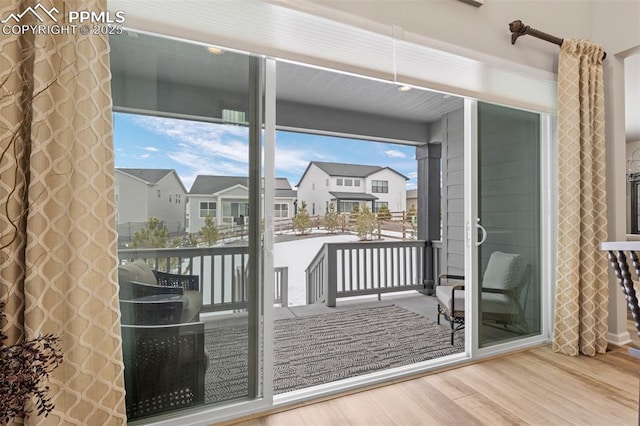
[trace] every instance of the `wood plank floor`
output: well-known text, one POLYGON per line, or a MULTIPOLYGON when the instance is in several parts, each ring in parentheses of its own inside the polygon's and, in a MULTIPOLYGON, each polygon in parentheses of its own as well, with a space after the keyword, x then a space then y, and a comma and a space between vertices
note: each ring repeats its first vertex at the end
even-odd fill
POLYGON ((533 425, 638 425, 638 371, 640 361, 628 355, 626 347, 617 348, 597 357, 570 357, 553 353, 550 346, 545 346, 410 380, 320 402, 265 416, 233 423, 246 426, 269 425, 471 425, 479 424, 492 425, 528 424, 533 425))

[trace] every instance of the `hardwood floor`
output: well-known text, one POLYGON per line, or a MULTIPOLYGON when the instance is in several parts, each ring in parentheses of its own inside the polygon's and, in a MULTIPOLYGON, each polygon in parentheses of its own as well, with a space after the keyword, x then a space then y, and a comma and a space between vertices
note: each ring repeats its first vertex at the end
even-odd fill
POLYGON ((233 423, 246 426, 267 425, 469 425, 477 424, 496 425, 508 424, 555 425, 565 424, 586 425, 638 425, 638 369, 640 361, 628 355, 626 347, 618 347, 598 357, 571 357, 553 353, 550 346, 545 346, 410 380, 324 401, 261 417, 233 423))

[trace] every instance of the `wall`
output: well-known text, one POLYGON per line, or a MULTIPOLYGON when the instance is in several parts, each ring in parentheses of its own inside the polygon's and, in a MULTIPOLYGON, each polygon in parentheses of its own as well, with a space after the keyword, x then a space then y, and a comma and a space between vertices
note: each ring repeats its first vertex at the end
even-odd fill
MULTIPOLYGON (((185 215, 186 209, 185 202, 186 194, 182 186, 173 172, 163 178, 155 185, 150 187, 147 216, 160 218, 166 225, 169 233, 182 232, 185 230, 185 215), (180 203, 176 203, 176 194, 180 194, 180 203), (157 190, 161 190, 161 197, 157 198, 157 190), (171 194, 171 200, 168 199, 171 194)), ((133 204, 137 205, 137 201, 133 204)))
POLYGON ((366 192, 375 196, 378 198, 377 202, 387 202, 389 210, 392 212, 406 211, 406 179, 398 174, 388 169, 384 169, 370 175, 366 179, 366 192), (374 193, 372 190, 372 184, 373 180, 379 180, 388 181, 388 193, 374 193))
POLYGON ((119 193, 119 199, 117 204, 118 214, 118 222, 122 224, 130 222, 134 222, 143 223, 147 221, 148 215, 148 208, 147 197, 148 185, 140 180, 116 170, 115 174, 116 182, 119 193))
POLYGON ((442 201, 443 234, 448 237, 442 241, 442 264, 441 269, 444 273, 456 275, 464 275, 465 269, 464 255, 465 250, 464 243, 464 110, 460 109, 444 116, 441 121, 442 125, 442 172, 443 176, 442 201))
MULTIPOLYGON (((313 215, 313 205, 315 202, 315 215, 324 215, 326 203, 330 201, 331 197, 329 190, 326 185, 327 174, 315 165, 311 164, 305 174, 298 187, 298 209, 300 209, 303 201, 306 203, 308 215, 313 215), (313 186, 315 183, 315 190, 313 186)), ((338 206, 335 204, 336 212, 338 206)))

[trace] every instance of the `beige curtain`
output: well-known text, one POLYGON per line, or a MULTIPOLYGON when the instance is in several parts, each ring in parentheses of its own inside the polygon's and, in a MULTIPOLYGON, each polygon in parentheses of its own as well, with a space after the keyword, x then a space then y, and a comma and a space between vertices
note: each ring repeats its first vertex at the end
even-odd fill
MULTIPOLYGON (((61 338, 65 361, 55 371, 49 384, 54 410, 46 419, 35 412, 26 420, 27 424, 117 425, 126 423, 116 273, 116 244, 110 79, 108 38, 104 36, 73 34, 48 35, 26 32, 21 35, 1 35, 0 43, 0 248, 0 299, 7 302, 8 323, 3 328, 11 344, 46 333, 54 333, 61 338)), ((59 23, 64 25, 63 12, 78 8, 95 11, 106 10, 106 0, 77 2, 32 0, 5 2, 0 7, 0 15, 3 19, 13 13, 20 13, 39 3, 48 8, 55 6, 59 23)), ((37 23, 33 14, 25 14, 21 23, 37 23)))
POLYGON ((607 240, 607 215, 605 179, 605 136, 602 56, 604 52, 602 47, 584 40, 566 39, 562 45, 559 59, 558 78, 558 142, 559 146, 558 179, 559 194, 558 202, 557 281, 553 351, 575 356, 580 353, 592 356, 606 351, 608 285, 606 257, 598 249, 598 243, 607 240))

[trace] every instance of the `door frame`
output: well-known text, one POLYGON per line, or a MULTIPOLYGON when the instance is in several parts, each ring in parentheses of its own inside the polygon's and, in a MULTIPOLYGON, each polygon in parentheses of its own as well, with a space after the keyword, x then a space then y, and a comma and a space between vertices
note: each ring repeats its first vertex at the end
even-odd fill
POLYGON ((479 273, 477 220, 478 212, 478 100, 465 98, 464 105, 464 161, 465 283, 465 312, 471 312, 471 315, 465 315, 465 352, 472 359, 480 359, 538 344, 547 343, 551 337, 551 328, 553 316, 555 281, 556 202, 557 188, 556 166, 557 160, 557 135, 555 129, 555 117, 538 111, 530 111, 540 115, 540 145, 541 150, 540 165, 541 269, 540 273, 541 285, 540 303, 541 327, 539 334, 514 341, 499 343, 483 348, 479 347, 480 324, 478 320, 479 304, 479 273))

